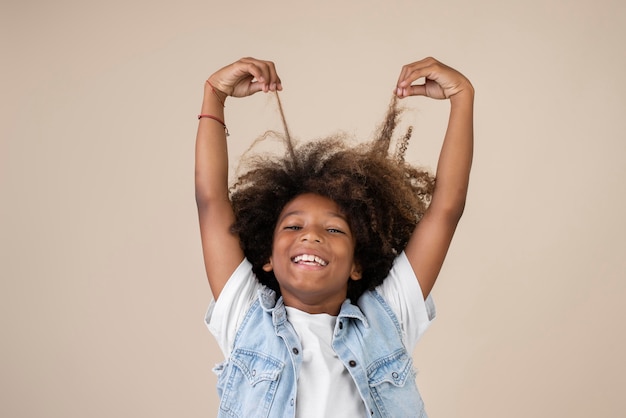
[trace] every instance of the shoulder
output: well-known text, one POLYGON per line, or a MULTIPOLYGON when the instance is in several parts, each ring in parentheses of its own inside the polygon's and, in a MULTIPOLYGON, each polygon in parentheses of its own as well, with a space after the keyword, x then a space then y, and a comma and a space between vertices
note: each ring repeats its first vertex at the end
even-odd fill
POLYGON ((227 356, 233 343, 237 331, 246 314, 256 299, 260 289, 266 288, 259 283, 252 271, 252 264, 246 259, 244 259, 230 277, 217 300, 212 300, 205 316, 205 323, 210 331, 214 336, 223 352, 227 356))
POLYGON ((391 268, 387 276, 383 281, 376 289, 386 300, 391 301, 399 296, 403 296, 409 299, 424 298, 416 276, 407 256, 403 251, 395 259, 391 268))
POLYGON ((412 348, 430 325, 436 314, 434 302, 430 294, 425 300, 416 276, 406 254, 402 251, 395 260, 391 270, 381 285, 376 288, 375 292, 385 303, 393 313, 400 325, 407 347, 412 348))

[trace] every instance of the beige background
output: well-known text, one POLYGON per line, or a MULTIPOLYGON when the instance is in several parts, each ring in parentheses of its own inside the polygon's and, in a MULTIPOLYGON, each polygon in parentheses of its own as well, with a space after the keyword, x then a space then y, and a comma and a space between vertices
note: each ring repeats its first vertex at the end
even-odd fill
MULTIPOLYGON (((202 319, 210 295, 203 271, 193 193, 193 144, 204 79, 215 69, 247 54, 276 61, 285 85, 283 100, 294 135, 306 139, 342 130, 366 138, 381 119, 401 65, 431 54, 463 71, 476 85, 476 156, 467 210, 435 291, 439 316, 417 349, 418 381, 431 417, 624 417, 626 388, 625 279, 626 82, 626 3, 619 1, 397 1, 237 2, 117 0, 2 1, 0 13, 2 64, 0 84, 0 287, 0 417, 212 417, 216 410, 215 380, 210 368, 222 358, 202 319)), ((279 124, 273 102, 260 94, 247 100, 230 100, 227 106, 233 162, 256 135, 279 124)), ((408 160, 434 168, 447 114, 447 103, 413 99, 407 120, 417 125, 408 160)))

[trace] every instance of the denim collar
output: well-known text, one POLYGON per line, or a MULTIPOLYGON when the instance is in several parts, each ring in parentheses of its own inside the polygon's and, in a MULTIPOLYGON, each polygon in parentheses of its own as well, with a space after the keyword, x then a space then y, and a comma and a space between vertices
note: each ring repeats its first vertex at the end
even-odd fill
MULTIPOLYGON (((262 309, 267 313, 272 315, 272 321, 274 326, 278 326, 287 321, 287 317, 285 307, 282 296, 277 299, 276 296, 276 292, 264 286, 258 290, 258 298, 262 309)), ((357 319, 362 322, 362 323, 365 328, 369 328, 369 324, 365 316, 359 307, 351 303, 349 299, 346 299, 342 304, 337 319, 338 322, 345 318, 357 319)))

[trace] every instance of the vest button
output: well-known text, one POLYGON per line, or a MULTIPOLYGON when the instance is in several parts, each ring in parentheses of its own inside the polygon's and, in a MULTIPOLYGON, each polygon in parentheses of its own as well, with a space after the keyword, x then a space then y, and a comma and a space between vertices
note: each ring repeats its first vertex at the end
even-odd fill
POLYGON ((339 329, 343 329, 343 323, 341 322, 339 322, 338 327, 339 325, 339 329))
POLYGON ((399 375, 398 374, 397 372, 393 372, 392 375, 393 378, 396 379, 397 379, 399 375))
POLYGON ((294 347, 292 350, 292 352, 296 355, 300 354, 299 353, 299 352, 298 348, 294 347))
POLYGON ((350 367, 355 367, 357 365, 356 361, 352 360, 350 360, 348 364, 349 364, 350 367))

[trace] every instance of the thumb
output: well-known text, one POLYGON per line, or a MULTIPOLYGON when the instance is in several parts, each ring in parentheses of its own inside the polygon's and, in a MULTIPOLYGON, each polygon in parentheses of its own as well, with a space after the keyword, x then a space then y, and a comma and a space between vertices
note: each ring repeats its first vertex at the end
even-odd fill
POLYGON ((253 94, 263 90, 263 84, 259 82, 254 80, 253 76, 249 76, 236 82, 233 87, 231 95, 234 97, 245 97, 253 94))
POLYGON ((408 95, 414 96, 418 95, 425 96, 427 95, 427 89, 425 84, 419 84, 415 85, 410 86, 408 95))
POLYGON ((417 85, 410 85, 406 87, 398 88, 397 89, 395 94, 401 98, 412 96, 427 96, 426 86, 423 84, 419 84, 417 85))

